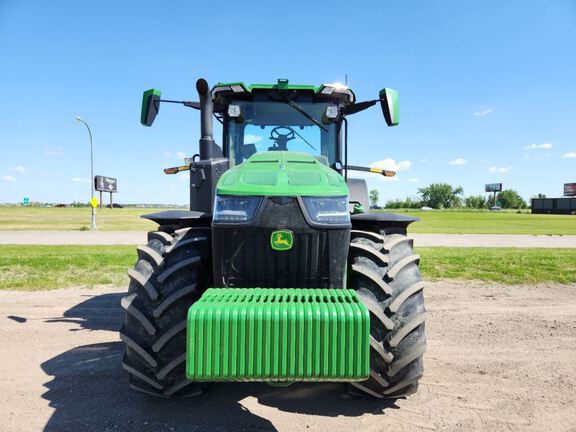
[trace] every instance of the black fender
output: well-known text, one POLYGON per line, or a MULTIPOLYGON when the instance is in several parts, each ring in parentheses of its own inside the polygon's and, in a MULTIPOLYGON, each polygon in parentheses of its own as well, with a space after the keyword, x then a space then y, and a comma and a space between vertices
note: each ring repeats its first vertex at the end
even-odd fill
POLYGON ((412 223, 420 220, 420 218, 411 216, 384 212, 369 212, 365 213, 351 215, 352 229, 355 230, 377 232, 384 230, 388 233, 396 232, 399 233, 406 234, 408 226, 412 223))
POLYGON ((211 227, 212 215, 207 213, 185 210, 170 210, 160 212, 142 215, 141 217, 152 221, 161 226, 168 226, 175 229, 190 227, 211 227))

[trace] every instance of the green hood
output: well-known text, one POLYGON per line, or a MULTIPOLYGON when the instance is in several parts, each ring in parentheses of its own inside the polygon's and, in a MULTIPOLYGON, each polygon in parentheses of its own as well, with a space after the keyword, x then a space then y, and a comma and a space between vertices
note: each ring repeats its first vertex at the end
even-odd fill
POLYGON ((343 196, 348 195, 348 189, 343 177, 334 170, 323 164, 310 154, 284 151, 258 153, 249 158, 246 162, 231 169, 224 173, 217 185, 217 193, 221 195, 242 195, 251 196, 255 195, 272 196, 343 196))

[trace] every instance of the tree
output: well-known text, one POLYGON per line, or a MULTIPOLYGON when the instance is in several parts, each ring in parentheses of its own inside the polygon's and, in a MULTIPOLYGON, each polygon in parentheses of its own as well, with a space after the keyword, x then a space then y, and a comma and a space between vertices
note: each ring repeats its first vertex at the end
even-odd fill
POLYGON ((423 206, 419 200, 408 197, 406 200, 390 200, 385 203, 385 208, 394 209, 418 209, 423 206))
POLYGON ((372 207, 376 207, 378 206, 379 198, 379 191, 375 189, 371 190, 370 189, 369 196, 370 202, 372 207))
POLYGON ((547 198, 545 194, 541 193, 539 193, 532 198, 540 199, 544 199, 547 198))
POLYGON ((454 188, 450 185, 445 183, 438 183, 436 184, 432 184, 427 187, 419 188, 418 191, 421 196, 422 204, 433 208, 447 208, 458 207, 462 205, 462 200, 463 188, 461 187, 454 188))
POLYGON ((497 196, 497 201, 502 208, 511 208, 522 209, 527 207, 527 205, 523 198, 514 190, 510 189, 500 192, 497 196))
POLYGON ((480 209, 485 208, 488 206, 488 202, 486 198, 482 195, 477 195, 479 196, 471 196, 466 198, 465 201, 466 207, 480 209))

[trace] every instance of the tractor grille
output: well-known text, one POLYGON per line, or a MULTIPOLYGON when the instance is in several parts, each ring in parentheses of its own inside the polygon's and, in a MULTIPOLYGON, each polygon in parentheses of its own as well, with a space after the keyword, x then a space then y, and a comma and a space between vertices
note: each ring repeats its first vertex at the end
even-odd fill
POLYGON ((258 221, 252 226, 213 226, 214 283, 218 287, 317 288, 342 288, 350 234, 349 229, 325 229, 312 227, 307 223, 296 198, 277 197, 267 199, 258 221), (270 244, 271 233, 279 229, 286 229, 293 232, 293 248, 286 251, 274 251, 270 244))

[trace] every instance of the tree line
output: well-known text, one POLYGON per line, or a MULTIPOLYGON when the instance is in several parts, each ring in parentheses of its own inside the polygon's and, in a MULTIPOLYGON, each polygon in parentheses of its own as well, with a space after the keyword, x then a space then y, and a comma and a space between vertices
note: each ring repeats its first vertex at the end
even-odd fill
MULTIPOLYGON (((495 205, 508 209, 524 209, 528 207, 526 202, 514 189, 507 189, 496 194, 496 203, 493 196, 480 195, 464 197, 464 189, 460 186, 456 187, 446 183, 437 183, 418 189, 418 197, 414 198, 409 197, 404 200, 387 200, 384 207, 393 209, 404 208, 418 209, 422 207, 428 207, 436 209, 455 208, 468 207, 466 208, 485 209, 495 205)), ((370 202, 372 207, 378 208, 379 194, 378 190, 370 190, 370 202)), ((538 194, 537 198, 545 198, 544 194, 538 194)))

